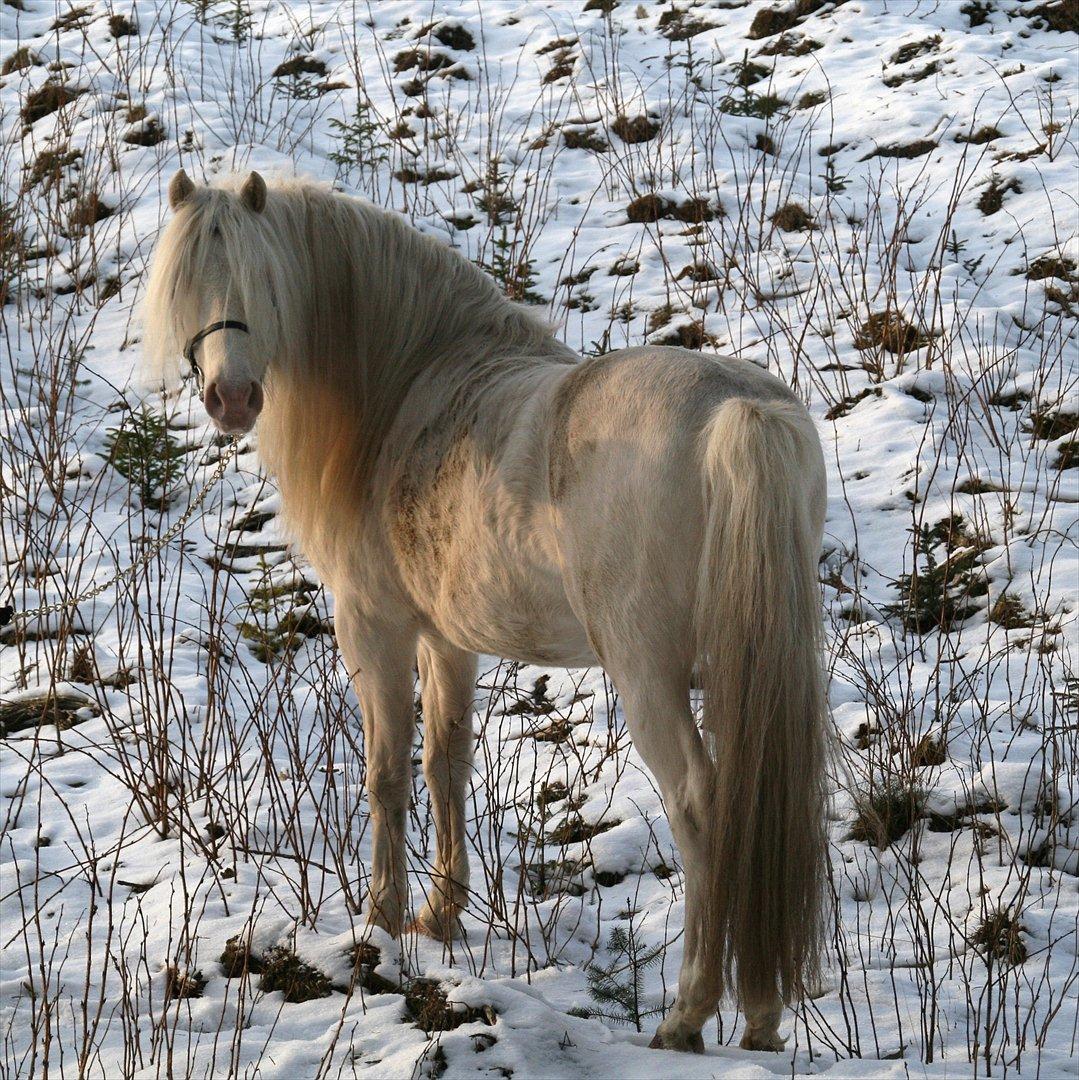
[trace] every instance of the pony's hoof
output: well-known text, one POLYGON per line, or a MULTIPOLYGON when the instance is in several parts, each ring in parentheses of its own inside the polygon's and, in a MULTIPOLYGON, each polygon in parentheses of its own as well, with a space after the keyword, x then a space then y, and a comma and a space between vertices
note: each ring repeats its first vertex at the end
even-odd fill
POLYGON ((743 1035, 739 1045, 742 1049, 754 1051, 778 1052, 783 1051, 786 1039, 779 1037, 778 1031, 768 1032, 760 1032, 747 1030, 743 1035))
POLYGON ((648 1046, 652 1049, 661 1049, 702 1054, 704 1053, 703 1035, 700 1031, 694 1032, 662 1032, 658 1030, 648 1046))
POLYGON ((415 931, 433 939, 447 944, 464 938, 464 934, 458 912, 451 909, 447 910, 437 911, 428 904, 425 905, 410 927, 415 931))

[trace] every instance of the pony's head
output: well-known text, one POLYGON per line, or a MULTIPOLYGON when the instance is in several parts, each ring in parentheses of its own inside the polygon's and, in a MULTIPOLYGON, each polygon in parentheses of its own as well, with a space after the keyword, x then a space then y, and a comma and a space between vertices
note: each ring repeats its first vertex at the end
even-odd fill
POLYGON ((287 260, 282 259, 280 230, 273 228, 265 180, 257 173, 213 187, 197 187, 182 169, 171 180, 168 191, 173 217, 164 230, 153 256, 144 308, 144 365, 149 378, 168 381, 176 375, 181 357, 199 380, 206 411, 220 431, 233 434, 252 429, 264 403, 263 384, 271 361, 282 345, 282 305, 289 290, 287 260))

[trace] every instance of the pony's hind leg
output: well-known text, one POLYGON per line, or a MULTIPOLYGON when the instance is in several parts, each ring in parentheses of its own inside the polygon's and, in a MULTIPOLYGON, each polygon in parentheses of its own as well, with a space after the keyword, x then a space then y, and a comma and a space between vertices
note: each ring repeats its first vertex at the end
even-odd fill
POLYGON ((675 1003, 657 1030, 652 1047, 703 1052, 702 1026, 716 1010, 721 990, 720 978, 703 964, 699 948, 701 920, 706 916, 706 894, 709 878, 709 820, 715 771, 693 720, 689 698, 689 675, 675 659, 668 664, 639 663, 612 666, 609 656, 604 661, 618 689, 633 744, 658 783, 684 868, 686 905, 684 947, 675 1003))
POLYGON ((425 904, 416 921, 417 929, 444 942, 459 936, 459 916, 467 901, 468 863, 465 839, 465 791, 472 763, 474 741, 472 715, 477 663, 476 655, 447 644, 421 640, 418 658, 422 692, 424 735, 423 766, 436 826, 436 857, 430 890, 425 904))
POLYGON ((782 1000, 778 993, 760 1002, 743 1001, 742 1006, 747 1026, 740 1042, 741 1048, 750 1050, 781 1051, 786 1041, 779 1036, 779 1024, 784 1008, 782 1000))

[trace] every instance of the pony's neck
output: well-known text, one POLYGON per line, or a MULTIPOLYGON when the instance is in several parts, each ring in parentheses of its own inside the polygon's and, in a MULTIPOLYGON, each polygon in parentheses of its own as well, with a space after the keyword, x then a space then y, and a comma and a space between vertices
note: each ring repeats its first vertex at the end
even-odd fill
POLYGON ((421 234, 397 216, 360 201, 301 185, 272 200, 266 209, 278 213, 285 246, 281 255, 296 262, 292 295, 285 300, 285 348, 273 365, 265 420, 259 425, 264 451, 285 490, 300 483, 330 492, 349 473, 353 490, 366 485, 387 435, 412 388, 421 380, 447 403, 463 392, 475 392, 509 365, 573 362, 576 355, 555 340, 545 324, 501 295, 492 280, 460 254, 421 234))
POLYGON ((295 377, 342 384, 342 390, 351 390, 357 379, 384 406, 397 404, 414 380, 433 366, 449 375, 455 370, 490 363, 492 358, 528 355, 567 358, 573 355, 555 340, 546 324, 502 296, 492 281, 461 254, 424 235, 396 215, 363 202, 317 189, 306 189, 308 205, 304 207, 307 285, 303 290, 303 329, 293 363, 295 377))

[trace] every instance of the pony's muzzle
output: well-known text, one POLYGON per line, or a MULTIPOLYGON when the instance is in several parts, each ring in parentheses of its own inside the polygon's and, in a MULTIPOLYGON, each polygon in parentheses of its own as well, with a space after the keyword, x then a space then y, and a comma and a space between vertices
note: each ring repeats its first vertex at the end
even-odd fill
POLYGON ((204 404, 208 414, 218 428, 225 434, 242 434, 251 430, 263 407, 264 397, 260 382, 236 383, 214 380, 207 384, 204 393, 204 404))

